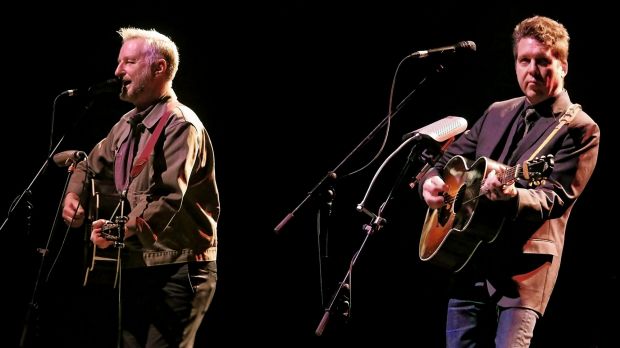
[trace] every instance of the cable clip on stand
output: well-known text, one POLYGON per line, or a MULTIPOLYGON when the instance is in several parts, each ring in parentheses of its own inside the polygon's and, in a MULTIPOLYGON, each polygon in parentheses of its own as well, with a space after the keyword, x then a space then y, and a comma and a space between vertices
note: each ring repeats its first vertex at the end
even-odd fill
POLYGON ((351 289, 352 271, 355 264, 369 237, 377 231, 380 230, 387 221, 379 215, 373 213, 367 209, 361 203, 357 205, 357 210, 371 217, 371 222, 363 225, 363 229, 366 233, 365 237, 362 242, 357 252, 355 252, 350 262, 345 276, 334 293, 328 306, 325 310, 324 314, 320 322, 315 331, 315 336, 321 336, 330 318, 330 314, 334 312, 341 315, 346 320, 350 319, 352 299, 351 289))

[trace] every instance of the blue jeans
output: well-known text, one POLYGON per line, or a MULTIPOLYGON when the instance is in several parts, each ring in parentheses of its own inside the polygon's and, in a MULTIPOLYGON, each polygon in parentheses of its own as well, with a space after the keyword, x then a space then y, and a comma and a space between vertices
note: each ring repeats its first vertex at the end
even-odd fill
POLYGON ((519 307, 512 307, 504 308, 498 306, 488 298, 481 300, 468 300, 452 298, 448 303, 446 329, 446 348, 458 348, 471 347, 522 348, 529 347, 532 338, 535 325, 539 315, 535 310, 519 307))

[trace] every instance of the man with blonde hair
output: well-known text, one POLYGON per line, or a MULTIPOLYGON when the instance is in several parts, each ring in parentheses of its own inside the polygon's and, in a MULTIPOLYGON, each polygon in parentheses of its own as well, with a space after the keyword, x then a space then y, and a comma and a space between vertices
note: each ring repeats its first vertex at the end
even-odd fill
POLYGON ((119 231, 118 235, 109 235, 109 219, 92 220, 91 241, 100 249, 112 248, 122 242, 121 256, 121 334, 124 347, 192 347, 197 331, 212 300, 216 285, 217 223, 220 211, 219 196, 215 178, 214 153, 209 136, 202 122, 192 110, 179 102, 172 88, 172 82, 178 69, 179 55, 174 41, 156 31, 122 27, 118 32, 123 39, 115 74, 121 84, 120 99, 133 104, 134 108, 121 117, 105 138, 92 149, 86 160, 79 163, 66 192, 62 216, 68 226, 79 227, 84 223, 86 216, 83 208, 87 199, 83 185, 88 174, 95 181, 115 187, 127 210, 121 213, 125 219, 116 220, 119 231))

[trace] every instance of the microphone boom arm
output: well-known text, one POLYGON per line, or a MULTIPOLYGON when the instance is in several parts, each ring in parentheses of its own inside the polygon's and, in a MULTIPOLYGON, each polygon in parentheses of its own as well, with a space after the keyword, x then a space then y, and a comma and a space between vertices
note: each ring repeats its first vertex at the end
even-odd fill
MULTIPOLYGON (((379 131, 408 103, 420 86, 422 86, 426 81, 428 77, 424 77, 418 84, 418 86, 409 92, 391 112, 385 117, 381 121, 340 163, 332 170, 327 173, 320 181, 293 210, 284 217, 277 225, 274 229, 275 234, 279 234, 286 224, 294 217, 296 212, 303 206, 328 179, 337 179, 337 170, 341 167, 360 149, 367 143, 370 142, 379 131)), ((445 66, 438 64, 435 69, 436 73, 444 72, 445 66)))

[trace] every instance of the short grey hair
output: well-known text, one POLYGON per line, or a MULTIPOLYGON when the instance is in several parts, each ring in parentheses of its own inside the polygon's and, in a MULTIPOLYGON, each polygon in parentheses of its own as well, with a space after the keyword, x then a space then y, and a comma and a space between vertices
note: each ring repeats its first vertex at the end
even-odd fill
POLYGON ((174 80, 179 64, 179 55, 177 46, 169 37, 160 33, 154 29, 147 30, 131 27, 126 27, 118 30, 118 34, 122 37, 123 43, 129 40, 139 38, 144 39, 150 48, 149 52, 147 54, 147 58, 151 64, 157 59, 161 58, 165 59, 168 64, 168 67, 166 73, 170 81, 174 80))

